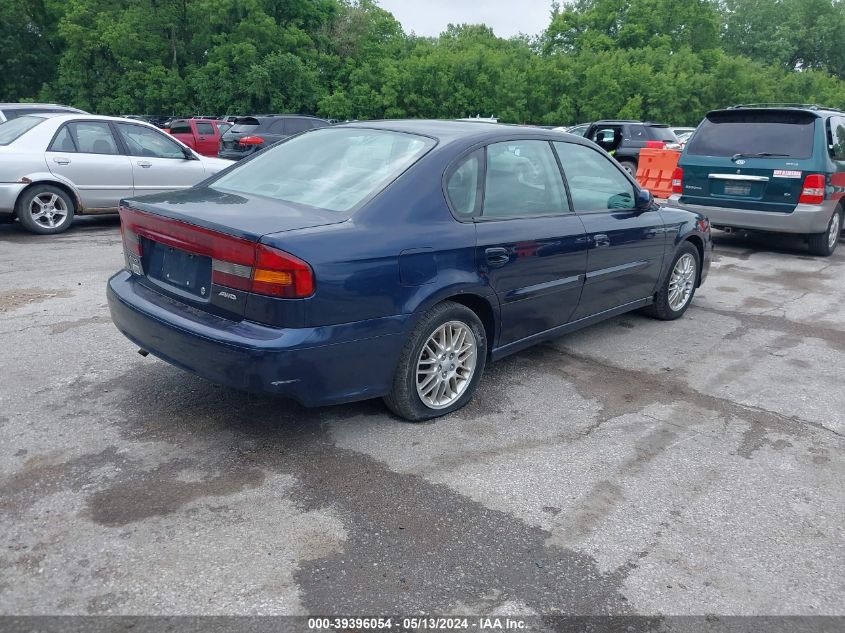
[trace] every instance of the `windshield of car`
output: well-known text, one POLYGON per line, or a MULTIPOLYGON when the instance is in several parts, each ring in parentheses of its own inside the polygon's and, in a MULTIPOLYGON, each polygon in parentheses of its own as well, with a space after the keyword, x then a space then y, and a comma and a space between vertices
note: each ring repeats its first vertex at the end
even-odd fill
POLYGON ((43 117, 33 116, 23 116, 1 123, 0 124, 0 145, 8 145, 28 131, 36 126, 45 120, 43 117))
POLYGON ((767 155, 779 157, 808 158, 812 156, 813 148, 815 116, 808 113, 775 111, 763 112, 738 111, 712 113, 702 122, 691 141, 687 145, 687 153, 693 155, 728 157, 738 155, 767 155))
POLYGON ((211 188, 227 192, 260 195, 302 205, 338 212, 347 212, 384 188, 434 145, 434 140, 412 134, 363 128, 323 128, 295 137, 232 169, 211 184, 211 188))

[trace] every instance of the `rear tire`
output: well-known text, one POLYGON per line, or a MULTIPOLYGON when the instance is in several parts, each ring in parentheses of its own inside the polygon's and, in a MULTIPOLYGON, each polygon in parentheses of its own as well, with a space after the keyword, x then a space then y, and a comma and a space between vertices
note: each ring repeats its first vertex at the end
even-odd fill
POLYGON ((16 204, 16 214, 22 225, 28 231, 38 234, 55 234, 63 232, 68 229, 72 222, 74 215, 74 203, 70 196, 63 190, 55 186, 44 184, 38 184, 24 191, 19 197, 16 204))
POLYGON ((391 392, 383 399, 389 409, 399 416, 410 421, 421 421, 445 415, 463 407, 471 399, 484 370, 487 353, 487 340, 483 324, 474 312, 462 304, 446 301, 436 306, 423 316, 410 335, 400 357, 391 392))
POLYGON ((620 161, 620 165, 633 177, 636 178, 637 170, 637 165, 631 161, 624 160, 620 161))
POLYGON ((822 233, 808 235, 808 240, 809 252, 814 255, 821 256, 831 256, 836 249, 843 226, 843 210, 837 209, 832 215, 826 231, 822 233))
POLYGON ((679 247, 672 262, 667 275, 655 296, 654 303, 643 310, 646 314, 661 320, 673 320, 682 316, 688 308, 694 296, 700 272, 699 250, 689 242, 684 242, 679 247))

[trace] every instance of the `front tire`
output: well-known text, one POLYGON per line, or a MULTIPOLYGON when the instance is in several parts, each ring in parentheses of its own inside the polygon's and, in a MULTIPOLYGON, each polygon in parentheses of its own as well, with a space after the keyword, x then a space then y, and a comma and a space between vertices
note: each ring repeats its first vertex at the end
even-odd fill
POLYGON ((699 277, 700 262, 697 248, 689 242, 684 242, 679 247, 672 262, 669 272, 655 296, 654 303, 646 308, 645 313, 661 320, 673 320, 682 316, 688 308, 694 296, 699 277))
POLYGON ((34 186, 24 191, 18 199, 16 206, 16 214, 22 225, 28 231, 38 234, 55 234, 63 232, 68 229, 72 222, 74 215, 74 205, 72 199, 63 189, 50 185, 44 184, 34 186))
POLYGON ((843 211, 837 209, 832 215, 827 228, 825 232, 808 236, 808 244, 810 253, 819 256, 831 256, 836 249, 843 226, 843 211))
POLYGON ((448 301, 436 306, 423 316, 410 335, 401 355, 391 392, 383 399, 389 409, 399 416, 410 421, 420 421, 442 416, 461 408, 471 399, 484 370, 487 353, 487 340, 483 325, 477 315, 464 305, 448 301))

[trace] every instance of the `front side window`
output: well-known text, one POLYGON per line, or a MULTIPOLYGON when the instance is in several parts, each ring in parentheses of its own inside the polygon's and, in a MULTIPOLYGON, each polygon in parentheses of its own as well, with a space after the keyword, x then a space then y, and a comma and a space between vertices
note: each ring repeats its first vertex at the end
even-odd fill
POLYGON ((295 137, 268 150, 251 160, 228 171, 210 184, 211 188, 226 192, 263 196, 301 205, 342 213, 351 211, 360 204, 383 189, 435 145, 432 139, 412 134, 364 128, 325 128, 295 137))
POLYGON ((491 144, 487 148, 487 162, 484 201, 482 216, 495 218, 516 217, 529 217, 561 214, 570 211, 560 172, 548 142, 537 140, 519 140, 491 144))
POLYGON ((312 128, 311 121, 307 119, 299 118, 292 118, 287 121, 286 133, 292 135, 308 130, 312 128))
POLYGON ((573 143, 555 142, 554 144, 564 172, 572 199, 573 206, 576 212, 605 211, 619 209, 633 209, 635 205, 635 192, 632 184, 617 165, 600 153, 589 147, 573 143))
POLYGON ((44 121, 44 118, 35 116, 23 116, 0 123, 0 145, 8 145, 33 128, 44 121))
POLYGON ((185 155, 181 146, 171 139, 153 129, 137 125, 117 123, 117 128, 122 138, 129 150, 130 156, 175 159, 184 159, 185 155))
POLYGON ((479 211, 481 204, 481 177, 484 154, 484 150, 477 150, 471 154, 463 158, 452 170, 446 181, 447 194, 453 210, 459 216, 470 217, 479 211))
POLYGON ((114 155, 119 153, 115 140, 107 123, 98 121, 89 121, 85 122, 77 122, 69 124, 70 132, 74 136, 79 152, 84 153, 114 155))

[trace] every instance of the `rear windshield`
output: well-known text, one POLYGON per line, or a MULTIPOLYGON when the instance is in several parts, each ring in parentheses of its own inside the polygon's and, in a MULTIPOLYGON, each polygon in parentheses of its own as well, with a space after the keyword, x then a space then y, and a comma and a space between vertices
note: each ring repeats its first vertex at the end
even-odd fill
POLYGON ((259 127, 260 123, 258 119, 250 117, 244 117, 236 120, 234 124, 225 134, 246 134, 251 133, 259 127))
POLYGON ((293 138, 268 150, 254 159, 232 169, 211 184, 211 188, 227 192, 258 195, 336 212, 348 212, 383 189, 434 145, 434 140, 412 134, 360 128, 323 128, 293 138))
POLYGON ((1 123, 0 124, 0 145, 8 145, 28 131, 44 121, 44 117, 30 116, 23 116, 1 123))
POLYGON ((676 142, 677 138, 673 131, 667 127, 647 126, 650 138, 654 140, 670 142, 676 142))
POLYGON ((772 158, 784 157, 797 158, 810 158, 813 152, 814 128, 816 117, 810 114, 801 112, 722 112, 710 114, 701 124, 687 147, 687 154, 724 157, 740 154, 752 156, 756 154, 773 154, 772 158))

